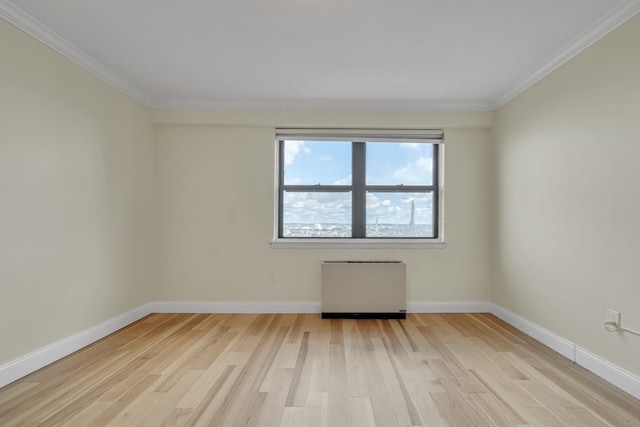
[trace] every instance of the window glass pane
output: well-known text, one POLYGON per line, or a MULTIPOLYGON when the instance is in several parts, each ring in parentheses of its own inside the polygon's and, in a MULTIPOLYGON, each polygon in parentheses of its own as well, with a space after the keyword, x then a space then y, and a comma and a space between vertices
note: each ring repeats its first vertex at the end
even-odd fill
POLYGON ((366 185, 433 185, 433 144, 423 143, 366 143, 366 185))
POLYGON ((429 238, 434 237, 433 216, 433 193, 367 192, 366 201, 366 237, 378 237, 401 238, 414 237, 429 238))
POLYGON ((350 192, 284 192, 283 201, 283 228, 282 233, 283 237, 351 237, 351 212, 352 198, 350 192))
POLYGON ((351 185, 351 142, 321 141, 301 141, 285 140, 284 145, 284 185, 351 185))

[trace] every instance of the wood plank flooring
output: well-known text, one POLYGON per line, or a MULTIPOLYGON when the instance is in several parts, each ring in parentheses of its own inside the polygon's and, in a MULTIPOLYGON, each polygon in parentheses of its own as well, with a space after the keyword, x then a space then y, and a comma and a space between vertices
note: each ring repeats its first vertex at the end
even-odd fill
POLYGON ((318 314, 153 314, 53 364, 0 389, 0 426, 240 426, 289 427, 502 426, 611 426, 640 427, 640 402, 567 360, 489 314, 410 314, 406 320, 322 320, 318 314))

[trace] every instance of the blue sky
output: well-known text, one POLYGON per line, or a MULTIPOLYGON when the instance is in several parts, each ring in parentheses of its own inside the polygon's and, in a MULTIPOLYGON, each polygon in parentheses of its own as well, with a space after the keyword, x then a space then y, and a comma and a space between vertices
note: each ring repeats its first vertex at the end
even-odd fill
POLYGON ((351 142, 319 142, 287 141, 285 145, 285 184, 315 184, 319 183, 328 185, 341 183, 350 184, 351 164, 351 142))
MULTIPOLYGON (((298 184, 349 185, 351 181, 351 142, 331 142, 285 141, 285 184, 294 185, 298 184)), ((430 184, 432 148, 430 144, 396 143, 367 143, 367 184, 372 185, 426 185, 430 184)), ((349 223, 351 205, 349 193, 286 193, 284 200, 285 223, 349 223)), ((406 194, 388 193, 368 193, 367 198, 367 223, 376 223, 401 224, 410 222, 411 200, 415 203, 416 222, 424 224, 431 222, 431 204, 430 195, 423 193, 406 194)))

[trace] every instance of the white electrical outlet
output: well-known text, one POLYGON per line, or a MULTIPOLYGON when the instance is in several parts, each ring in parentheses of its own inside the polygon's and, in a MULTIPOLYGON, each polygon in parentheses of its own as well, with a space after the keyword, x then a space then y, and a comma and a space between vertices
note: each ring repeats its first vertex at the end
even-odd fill
POLYGON ((614 324, 618 326, 620 325, 620 320, 621 316, 620 312, 615 311, 607 308, 606 313, 605 323, 610 323, 614 324))
POLYGON ((275 283, 277 280, 276 273, 274 272, 269 272, 268 277, 268 282, 271 283, 275 283))

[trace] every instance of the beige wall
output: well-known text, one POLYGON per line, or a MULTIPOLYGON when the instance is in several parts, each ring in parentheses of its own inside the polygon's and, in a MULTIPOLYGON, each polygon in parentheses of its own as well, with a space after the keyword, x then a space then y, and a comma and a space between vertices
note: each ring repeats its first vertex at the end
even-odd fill
POLYGON ((494 239, 492 298, 496 303, 606 359, 640 375, 640 336, 608 334, 603 327, 605 309, 611 308, 622 312, 623 325, 640 331, 640 14, 636 16, 567 63, 498 111, 495 130, 495 186, 494 239))
POLYGON ((125 96, 4 21, 0 20, 0 288, 0 364, 59 340, 137 307, 150 300, 153 274, 154 130, 148 122, 148 111, 125 96))
POLYGON ((489 296, 489 201, 487 195, 491 113, 450 113, 446 114, 317 112, 250 112, 190 113, 184 112, 155 112, 154 119, 158 125, 158 186, 157 300, 231 301, 320 301, 320 263, 324 260, 349 259, 398 259, 408 263, 408 298, 410 302, 465 301, 486 301, 489 296), (437 127, 437 123, 447 123, 445 157, 445 227, 446 249, 368 250, 272 249, 270 245, 274 232, 274 209, 275 127, 300 125, 315 126, 418 126, 437 127), (205 126, 221 122, 235 122, 235 126, 205 126), (268 274, 273 271, 276 275, 276 283, 268 283, 268 274), (177 125, 194 122, 199 125, 177 125))

